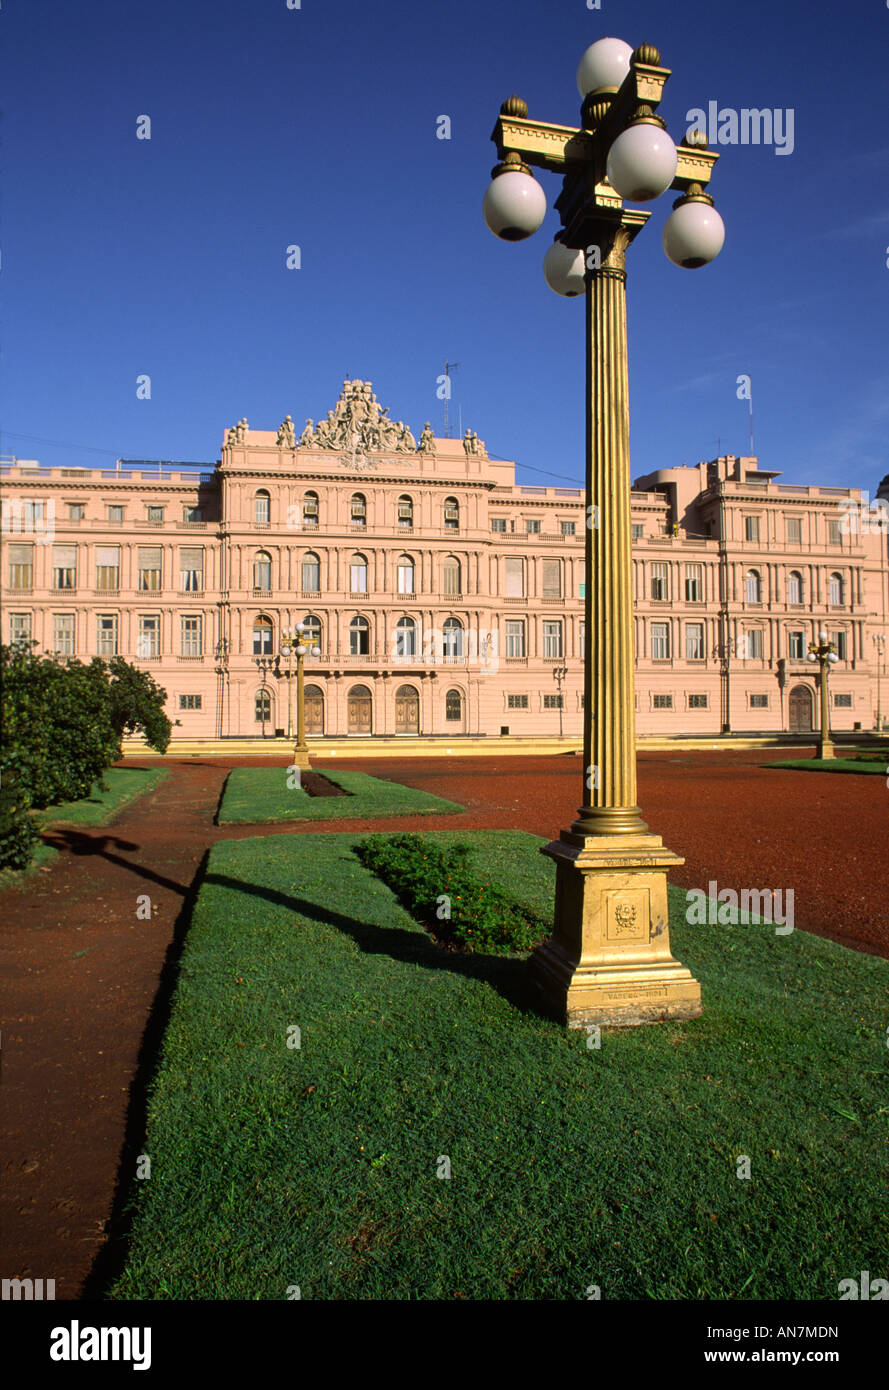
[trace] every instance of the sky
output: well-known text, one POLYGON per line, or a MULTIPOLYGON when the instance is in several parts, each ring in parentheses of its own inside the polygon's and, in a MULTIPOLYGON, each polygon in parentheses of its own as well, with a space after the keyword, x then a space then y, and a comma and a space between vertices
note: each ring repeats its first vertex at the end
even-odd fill
POLYGON ((0 11, 2 122, 0 126, 0 452, 56 466, 113 467, 116 457, 216 462, 225 429, 243 416, 260 430, 326 416, 348 376, 369 380, 393 419, 445 432, 439 384, 445 362, 454 363, 450 433, 472 428, 494 456, 516 460, 519 483, 567 486, 584 478, 584 301, 557 297, 544 283, 541 260, 558 228, 559 176, 540 172, 549 210, 540 231, 523 243, 502 243, 485 227, 480 206, 497 155, 490 137, 502 100, 517 92, 534 118, 579 125, 576 67, 587 45, 606 35, 657 46, 671 74, 659 111, 678 142, 693 108, 767 108, 782 113, 785 145, 723 145, 709 189, 726 224, 726 246, 710 267, 682 271, 665 258, 660 237, 674 194, 664 194, 627 255, 632 475, 750 450, 749 403, 738 398, 738 376, 751 377, 755 455, 786 482, 875 489, 889 469, 889 133, 886 115, 889 8, 883 0, 851 0, 843 5, 768 0, 704 7, 638 0, 426 0, 102 0, 6 0, 0 11), (136 138, 142 116, 150 117, 150 139, 136 138), (288 268, 288 246, 299 246, 299 268, 288 268))

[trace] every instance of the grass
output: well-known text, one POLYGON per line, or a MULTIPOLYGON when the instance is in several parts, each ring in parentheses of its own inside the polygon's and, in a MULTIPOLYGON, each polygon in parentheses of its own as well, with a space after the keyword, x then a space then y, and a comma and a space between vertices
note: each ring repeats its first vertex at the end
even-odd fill
POLYGON ((791 760, 765 764, 763 766, 772 768, 800 770, 814 772, 854 773, 886 776, 889 771, 889 751, 877 760, 849 758, 791 760))
POLYGON ((464 812, 465 807, 423 791, 359 772, 333 771, 325 770, 322 775, 351 794, 346 797, 311 797, 301 788, 288 786, 288 773, 284 767, 238 768, 229 774, 217 820, 219 824, 270 823, 300 819, 317 820, 453 813, 464 812))
MULTIPOLYGON (((97 780, 86 797, 72 802, 58 803, 32 813, 41 831, 60 826, 97 827, 109 824, 125 806, 144 795, 169 776, 168 770, 111 767, 104 775, 106 789, 102 791, 97 780)), ((50 866, 59 852, 52 846, 38 842, 34 848, 30 864, 23 870, 0 869, 0 890, 20 884, 42 868, 50 866)))
MULTIPOLYGON (((688 927, 682 890, 671 890, 673 950, 702 983, 705 1011, 699 1021, 603 1031, 600 1046, 521 1007, 526 962, 518 957, 468 957, 440 951, 351 852, 358 835, 312 834, 218 843, 213 847, 186 942, 159 1066, 151 1092, 144 1150, 152 1159, 151 1180, 133 1183, 134 1225, 126 1265, 109 1296, 121 1299, 286 1299, 294 1286, 310 1299, 583 1299, 592 1284, 608 1299, 836 1299, 838 1281, 864 1270, 887 1271, 889 1218, 883 1196, 889 1160, 885 1005, 889 963, 800 932, 777 938, 772 927, 688 927), (751 1179, 736 1176, 743 1155, 750 1157, 751 1179), (286 1045, 291 1026, 300 1028, 299 1048, 286 1045)), ((520 905, 541 916, 551 914, 555 866, 537 852, 543 841, 522 832, 487 831, 471 835, 476 870, 496 876, 520 905)), ((446 848, 465 832, 428 835, 446 848)))

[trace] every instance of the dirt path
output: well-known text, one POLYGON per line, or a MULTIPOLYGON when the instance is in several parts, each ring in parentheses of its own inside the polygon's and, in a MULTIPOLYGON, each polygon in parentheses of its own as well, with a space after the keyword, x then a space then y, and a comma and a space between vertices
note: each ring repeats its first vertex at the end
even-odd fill
MULTIPOLYGON (((63 852, 52 867, 3 895, 2 970, 4 981, 0 1123, 4 1137, 0 1215, 2 1221, 3 1277, 54 1278, 57 1298, 98 1295, 109 1269, 108 1222, 112 1219, 118 1174, 130 1174, 139 1151, 146 1085, 151 1076, 197 879, 205 855, 216 840, 271 834, 365 830, 367 821, 219 828, 212 823, 226 776, 231 766, 268 765, 268 759, 197 759, 167 762, 172 775, 105 829, 56 831, 46 837, 63 852), (136 917, 139 894, 151 897, 151 921, 136 917)), ((796 925, 889 958, 889 792, 882 777, 816 776, 760 769, 773 753, 641 754, 640 801, 650 826, 688 861, 670 879, 684 887, 795 888, 796 925)), ((574 818, 581 787, 580 760, 572 757, 329 762, 422 787, 467 806, 461 816, 398 818, 372 824, 393 829, 521 828, 552 838, 574 818)))

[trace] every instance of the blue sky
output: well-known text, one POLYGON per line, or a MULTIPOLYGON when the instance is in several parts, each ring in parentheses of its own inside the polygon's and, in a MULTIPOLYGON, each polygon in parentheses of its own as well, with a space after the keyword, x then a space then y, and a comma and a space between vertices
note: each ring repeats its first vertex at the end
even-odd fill
POLYGON ((655 44, 673 73, 660 109, 677 141, 692 107, 765 107, 794 113, 794 152, 779 156, 773 146, 724 146, 710 187, 727 226, 726 248, 710 268, 684 272, 665 260, 660 234, 673 194, 662 197, 628 255, 632 474, 748 449, 748 407, 735 396, 738 374, 752 377, 756 453, 788 481, 874 488, 889 468, 889 135, 885 103, 889 8, 881 2, 813 6, 798 0, 703 8, 628 0, 508 0, 449 0, 448 4, 305 0, 294 10, 283 0, 109 0, 105 3, 11 0, 0 12, 3 46, 0 451, 52 464, 110 466, 116 457, 215 461, 224 429, 242 416, 259 429, 327 414, 347 375, 369 379, 393 418, 444 431, 436 387, 445 359, 457 363, 451 417, 477 432, 493 455, 516 459, 523 483, 579 482, 583 471, 583 306, 546 288, 540 262, 557 228, 558 177, 541 173, 549 208, 542 230, 523 244, 502 244, 483 225, 480 205, 496 155, 489 138, 502 100, 517 91, 541 120, 579 123, 575 68, 586 45, 606 35, 655 44), (301 247, 301 270, 286 269, 286 247, 301 247), (137 117, 151 117, 151 140, 136 140, 137 117), (137 400, 137 377, 149 374, 152 399, 137 400), (451 117, 451 140, 435 138, 441 114, 451 117))

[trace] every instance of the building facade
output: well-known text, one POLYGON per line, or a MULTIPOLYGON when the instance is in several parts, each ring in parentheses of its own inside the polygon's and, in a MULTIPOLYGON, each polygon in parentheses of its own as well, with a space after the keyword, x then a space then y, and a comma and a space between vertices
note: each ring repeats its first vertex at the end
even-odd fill
MULTIPOLYGON (((305 658, 308 737, 514 735, 579 737, 582 730, 585 506, 582 489, 516 485, 514 463, 493 459, 470 430, 462 440, 436 438, 427 424, 419 439, 381 408, 368 382, 348 381, 328 418, 296 435, 289 415, 278 430, 251 430, 244 419, 226 432, 217 467, 121 462, 115 470, 51 468, 16 460, 3 465, 3 641, 34 638, 38 649, 83 658, 118 654, 149 671, 166 691, 177 738, 271 735, 296 721, 286 633, 301 621, 321 654, 305 658)), ((856 490, 780 484, 752 458, 725 457, 695 466, 660 470, 637 480, 632 491, 637 730, 642 736, 814 730, 819 720, 815 673, 806 658, 808 642, 825 627, 840 658, 831 673, 831 725, 836 731, 873 728, 877 706, 877 634, 889 630, 886 504, 875 508, 856 490)))

